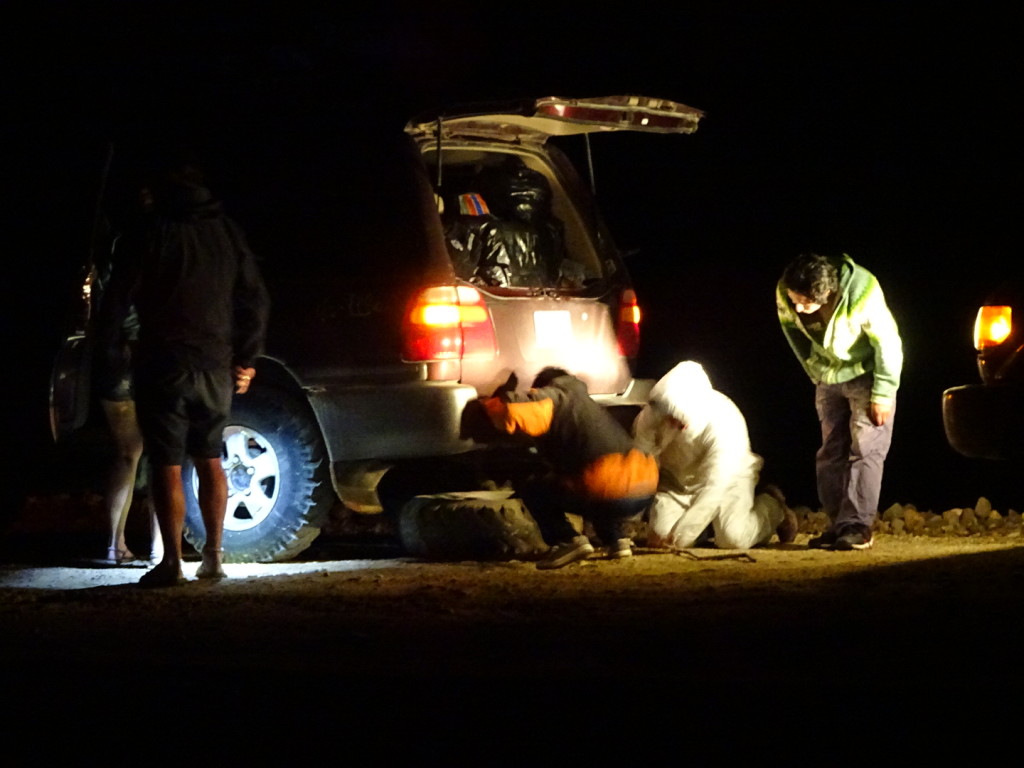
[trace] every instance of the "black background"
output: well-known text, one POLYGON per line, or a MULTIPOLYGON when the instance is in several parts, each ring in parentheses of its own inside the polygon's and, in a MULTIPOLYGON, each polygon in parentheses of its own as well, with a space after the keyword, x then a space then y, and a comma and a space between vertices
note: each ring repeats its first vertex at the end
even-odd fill
POLYGON ((87 171, 97 163, 105 136, 131 125, 168 122, 290 125, 306 119, 336 126, 371 120, 398 130, 411 114, 447 103, 550 95, 580 97, 635 93, 680 101, 707 112, 694 136, 599 136, 594 142, 599 201, 620 246, 634 252, 629 262, 645 313, 639 375, 658 377, 680 359, 696 358, 747 414, 754 448, 767 459, 765 475, 779 482, 794 503, 814 504, 813 455, 818 439, 812 388, 784 341, 775 318, 772 288, 786 261, 801 250, 844 251, 878 275, 902 331, 907 359, 881 505, 906 501, 937 512, 987 496, 1001 509, 1024 504, 1014 466, 965 459, 949 449, 942 432, 940 398, 944 387, 977 381, 969 335, 976 307, 1004 269, 1016 265, 1020 214, 1021 34, 1011 17, 960 2, 929 13, 905 4, 832 3, 818 10, 780 10, 772 4, 678 4, 671 10, 599 10, 593 3, 482 9, 459 3, 379 4, 345 12, 328 3, 53 3, 4 3, 0 19, 7 231, 5 323, 15 357, 8 378, 13 473, 33 485, 57 484, 60 471, 46 447, 45 380, 89 222, 87 171))

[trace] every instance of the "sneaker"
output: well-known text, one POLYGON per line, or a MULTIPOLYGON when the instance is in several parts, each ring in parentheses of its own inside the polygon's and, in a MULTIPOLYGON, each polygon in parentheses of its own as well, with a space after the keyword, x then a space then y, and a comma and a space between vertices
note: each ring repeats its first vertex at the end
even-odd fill
POLYGON ((580 535, 575 537, 569 542, 556 545, 550 549, 544 558, 537 563, 537 569, 556 569, 586 558, 595 551, 589 540, 586 536, 580 535))
POLYGON ((872 531, 866 526, 857 524, 844 528, 842 533, 838 536, 832 548, 838 551, 861 550, 870 549, 873 545, 873 538, 872 531))
POLYGON ((770 495, 778 502, 782 509, 784 517, 782 521, 776 529, 776 533, 781 544, 785 544, 792 543, 796 538, 799 528, 799 521, 794 511, 787 506, 785 498, 779 487, 773 484, 765 487, 764 492, 770 495))
POLYGON ((807 546, 811 549, 832 549, 836 542, 838 537, 835 529, 829 529, 820 535, 809 540, 807 546))
POLYGON ((617 559, 632 557, 632 540, 629 538, 618 538, 612 545, 608 547, 608 556, 612 559, 617 559))

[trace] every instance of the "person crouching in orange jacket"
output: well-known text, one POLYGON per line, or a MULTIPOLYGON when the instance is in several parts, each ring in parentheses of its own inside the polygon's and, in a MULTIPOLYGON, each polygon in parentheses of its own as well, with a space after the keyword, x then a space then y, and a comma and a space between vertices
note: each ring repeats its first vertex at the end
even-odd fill
POLYGON ((517 393, 507 385, 482 402, 492 424, 501 432, 530 435, 550 472, 516 490, 535 519, 551 549, 536 566, 541 569, 559 568, 590 556, 595 550, 588 537, 577 532, 565 513, 573 511, 589 522, 612 559, 632 556, 632 542, 626 531, 629 522, 643 513, 652 501, 658 482, 658 468, 655 458, 636 449, 627 430, 615 420, 607 410, 591 398, 584 382, 561 368, 548 367, 538 372, 528 393, 517 393))

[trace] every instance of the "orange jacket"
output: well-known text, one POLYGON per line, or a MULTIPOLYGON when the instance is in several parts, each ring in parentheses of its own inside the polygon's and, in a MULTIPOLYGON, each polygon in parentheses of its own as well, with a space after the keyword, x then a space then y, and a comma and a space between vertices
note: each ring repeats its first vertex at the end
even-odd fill
POLYGON ((575 492, 592 499, 611 500, 652 496, 658 484, 658 468, 655 458, 636 449, 628 432, 601 406, 591 399, 583 382, 572 375, 556 378, 548 387, 530 390, 525 394, 510 393, 484 400, 484 406, 494 426, 510 434, 523 433, 536 439, 538 448, 544 457, 575 492))

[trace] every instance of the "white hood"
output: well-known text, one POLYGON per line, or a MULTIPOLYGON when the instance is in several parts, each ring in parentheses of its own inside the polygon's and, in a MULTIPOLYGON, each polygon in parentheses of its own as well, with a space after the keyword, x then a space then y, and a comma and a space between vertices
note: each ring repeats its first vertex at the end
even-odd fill
POLYGON ((714 390, 704 369, 699 363, 692 361, 684 361, 675 366, 652 387, 649 398, 652 407, 667 414, 683 423, 691 433, 701 432, 708 423, 710 404, 714 397, 714 390))
MULTIPOLYGON (((762 462, 761 457, 751 451, 745 418, 730 398, 713 388, 702 366, 694 361, 685 361, 678 364, 652 387, 648 404, 633 422, 636 446, 657 456, 660 470, 658 492, 649 512, 649 524, 655 536, 679 548, 689 547, 713 520, 749 516, 762 462), (681 421, 683 429, 665 416, 681 421)), ((721 535, 726 535, 716 527, 716 539, 721 535)))

